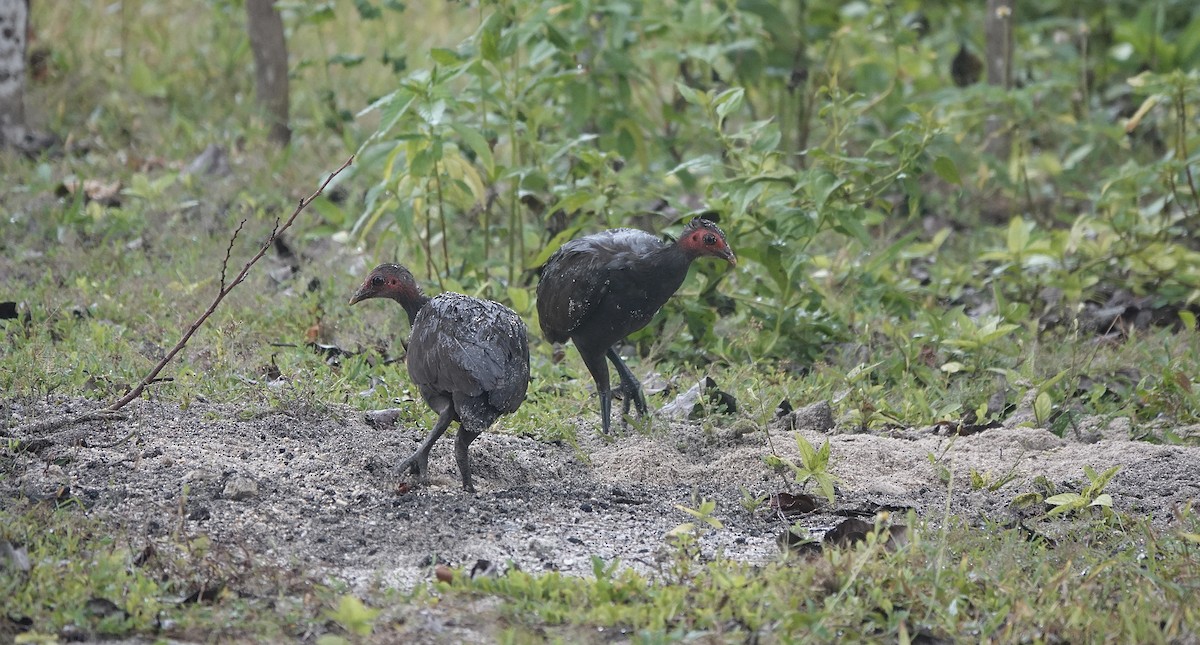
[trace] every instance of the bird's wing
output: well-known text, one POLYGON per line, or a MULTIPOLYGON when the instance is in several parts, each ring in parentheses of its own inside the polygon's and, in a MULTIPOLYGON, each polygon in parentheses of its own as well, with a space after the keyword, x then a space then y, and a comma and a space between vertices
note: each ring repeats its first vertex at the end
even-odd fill
POLYGON ((529 362, 527 334, 524 324, 514 312, 500 304, 451 293, 435 297, 420 311, 411 336, 408 354, 408 370, 415 384, 440 391, 476 397, 485 394, 490 404, 500 412, 514 411, 524 399, 529 380, 529 362))
POLYGON ((616 272, 633 265, 637 260, 662 247, 664 243, 653 235, 636 229, 613 229, 570 241, 553 254, 543 268, 537 291, 537 304, 542 331, 550 342, 564 342, 577 327, 590 316, 608 291, 616 272))

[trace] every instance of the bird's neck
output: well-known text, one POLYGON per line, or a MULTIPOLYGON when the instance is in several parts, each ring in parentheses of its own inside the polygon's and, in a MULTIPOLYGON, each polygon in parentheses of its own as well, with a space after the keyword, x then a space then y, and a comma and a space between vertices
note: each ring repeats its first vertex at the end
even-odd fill
POLYGON ((667 245, 654 253, 655 259, 655 263, 664 270, 670 272, 679 274, 685 276, 691 263, 696 258, 677 243, 667 245))
POLYGON ((410 323, 410 327, 415 324, 417 316, 420 311, 431 299, 419 291, 412 293, 403 293, 394 298, 404 309, 408 317, 410 323))
POLYGON ((647 255, 645 266, 657 276, 656 282, 668 291, 668 297, 677 290, 686 277, 691 263, 694 258, 677 244, 670 244, 647 255))

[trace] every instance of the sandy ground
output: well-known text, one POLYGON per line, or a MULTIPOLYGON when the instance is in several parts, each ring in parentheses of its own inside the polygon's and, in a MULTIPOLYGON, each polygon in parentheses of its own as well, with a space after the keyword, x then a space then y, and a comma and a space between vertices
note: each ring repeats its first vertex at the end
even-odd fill
MULTIPOLYGON (((64 486, 90 510, 144 541, 201 534, 282 564, 302 564, 359 588, 377 583, 405 589, 431 577, 436 562, 469 566, 481 559, 530 571, 556 570, 585 575, 591 572, 593 555, 654 573, 668 550, 664 534, 690 518, 675 505, 694 507, 703 499, 715 500, 724 529, 704 535, 703 549, 751 562, 778 557, 777 537, 789 525, 765 504, 749 510, 744 500, 801 489, 766 466, 769 433, 740 426, 656 420, 648 434, 628 431, 609 440, 599 436, 592 416, 579 420, 579 445, 549 444, 511 434, 504 421, 472 445, 478 494, 462 492, 447 437, 435 447, 431 460, 432 485, 402 492, 392 466, 412 451, 425 432, 417 427, 374 428, 352 408, 247 409, 198 403, 186 409, 145 401, 132 404, 125 419, 64 429, 16 457, 0 480, 0 499, 53 496, 64 486)), ((839 501, 803 518, 800 523, 816 537, 846 516, 910 509, 934 521, 949 512, 969 518, 1017 519, 1008 503, 1040 475, 1066 490, 1079 490, 1085 480, 1082 467, 1124 466, 1107 488, 1116 509, 1170 524, 1174 507, 1200 496, 1200 448, 1131 441, 1120 422, 1093 431, 1088 442, 1060 438, 1043 429, 1005 426, 953 440, 933 428, 892 431, 886 435, 821 433, 801 413, 798 432, 815 444, 829 438, 839 501), (994 492, 970 489, 971 468, 998 477, 1012 471, 1016 479, 994 492), (944 467, 954 473, 953 487, 943 481, 944 467)), ((51 414, 90 409, 87 401, 1 402, 6 435, 16 435, 20 425, 51 414)), ((780 455, 799 462, 795 439, 785 427, 770 430, 770 442, 780 455)))

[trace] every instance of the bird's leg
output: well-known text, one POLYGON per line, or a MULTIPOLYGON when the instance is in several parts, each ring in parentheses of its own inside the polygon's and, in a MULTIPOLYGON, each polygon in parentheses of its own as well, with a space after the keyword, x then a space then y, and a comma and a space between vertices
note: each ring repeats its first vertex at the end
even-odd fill
POLYGON ((586 352, 581 348, 580 354, 593 378, 600 398, 601 410, 602 432, 606 435, 610 435, 611 395, 608 365, 603 353, 586 352))
POLYGON ((455 456, 462 480, 464 490, 471 493, 476 492, 472 482, 468 449, 470 444, 479 436, 480 432, 468 430, 460 425, 455 444, 455 456))
POLYGON ((434 427, 418 449, 398 466, 398 471, 402 471, 406 468, 418 476, 421 483, 428 483, 428 461, 429 453, 433 445, 445 432, 454 419, 454 411, 452 405, 447 404, 442 410, 434 427))
POLYGON ((649 410, 640 383, 625 364, 614 348, 609 348, 607 355, 612 362, 620 378, 620 390, 623 396, 623 416, 628 414, 631 401, 635 406, 639 417, 644 416, 649 410))

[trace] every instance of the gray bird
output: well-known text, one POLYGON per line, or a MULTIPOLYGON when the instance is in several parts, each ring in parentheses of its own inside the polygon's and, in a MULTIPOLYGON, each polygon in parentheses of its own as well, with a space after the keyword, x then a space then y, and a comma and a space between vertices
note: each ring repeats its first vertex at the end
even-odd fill
POLYGON ((399 303, 407 314, 411 327, 406 360, 410 378, 418 388, 424 401, 439 415, 436 424, 416 452, 401 463, 398 470, 410 469, 425 484, 428 480, 428 456, 433 445, 455 420, 460 422, 455 444, 455 457, 465 491, 474 492, 468 450, 469 445, 502 415, 515 412, 524 401, 529 381, 529 356, 526 326, 514 311, 498 303, 449 292, 430 298, 424 295, 407 268, 396 264, 383 264, 373 269, 350 300, 351 305, 370 298, 389 298, 399 303))

